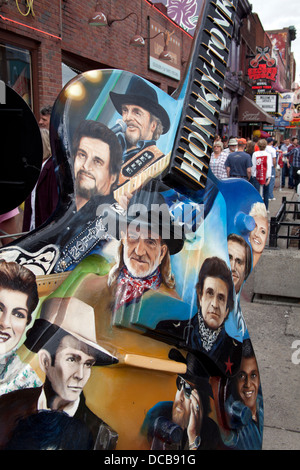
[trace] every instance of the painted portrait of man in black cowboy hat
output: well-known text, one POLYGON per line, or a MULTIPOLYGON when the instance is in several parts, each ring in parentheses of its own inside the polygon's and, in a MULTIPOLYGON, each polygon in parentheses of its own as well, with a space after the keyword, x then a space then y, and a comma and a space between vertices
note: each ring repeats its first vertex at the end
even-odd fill
POLYGON ((119 235, 120 243, 117 261, 110 272, 108 279, 108 285, 116 284, 115 305, 115 311, 121 307, 139 302, 144 293, 152 289, 153 290, 166 293, 172 297, 179 298, 175 288, 175 278, 172 272, 170 256, 180 252, 184 244, 183 227, 175 223, 170 214, 169 209, 162 194, 155 190, 156 184, 152 184, 145 189, 138 191, 131 199, 128 206, 127 215, 119 227, 119 235))
POLYGON ((141 78, 133 75, 124 94, 114 92, 110 92, 110 97, 114 106, 122 118, 126 126, 125 134, 119 134, 119 138, 123 149, 123 162, 125 163, 132 157, 146 148, 152 146, 156 146, 156 143, 160 136, 167 133, 170 127, 170 122, 168 114, 164 108, 159 104, 157 94, 154 88, 141 78))
POLYGON ((170 349, 169 357, 173 360, 187 364, 187 368, 186 373, 178 375, 176 379, 176 385, 177 389, 175 394, 174 401, 164 401, 158 403, 148 411, 141 429, 141 433, 146 436, 152 450, 212 450, 224 448, 218 426, 209 415, 211 411, 211 401, 213 394, 209 380, 210 376, 206 368, 198 358, 189 352, 185 358, 179 350, 170 349))
POLYGON ((176 288, 176 281, 171 264, 171 257, 179 253, 184 248, 184 228, 174 218, 169 211, 169 207, 163 195, 159 192, 157 182, 153 181, 141 190, 135 193, 130 200, 126 215, 119 215, 116 220, 113 211, 108 212, 111 216, 111 222, 108 214, 106 220, 109 233, 113 233, 116 241, 114 248, 115 262, 109 271, 103 275, 95 275, 91 273, 82 278, 76 294, 85 298, 87 291, 91 297, 93 291, 97 299, 101 298, 101 305, 111 316, 112 323, 119 326, 132 328, 137 323, 141 326, 150 327, 150 321, 156 323, 163 313, 163 308, 170 308, 169 301, 176 305, 176 309, 186 307, 186 303, 181 300, 176 288), (148 309, 151 305, 154 296, 159 297, 160 311, 148 313, 148 309))

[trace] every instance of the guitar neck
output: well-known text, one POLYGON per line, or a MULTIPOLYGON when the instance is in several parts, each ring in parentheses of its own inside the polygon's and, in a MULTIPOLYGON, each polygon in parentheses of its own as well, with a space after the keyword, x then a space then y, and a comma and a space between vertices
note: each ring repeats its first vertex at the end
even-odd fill
POLYGON ((182 113, 175 139, 169 167, 162 176, 163 181, 168 185, 174 188, 178 187, 197 190, 205 187, 214 137, 217 126, 221 104, 225 74, 233 28, 237 0, 218 0, 214 1, 204 1, 201 13, 200 13, 191 53, 189 70, 185 79, 187 81, 182 113))
POLYGON ((44 296, 48 295, 60 286, 67 277, 68 277, 70 273, 71 272, 67 271, 62 273, 43 275, 40 275, 36 276, 37 285, 38 289, 38 293, 40 298, 44 296))
POLYGON ((139 174, 129 179, 123 184, 116 189, 113 194, 116 201, 120 203, 120 198, 128 193, 131 194, 135 191, 141 187, 151 179, 159 175, 168 167, 170 160, 170 153, 159 158, 152 164, 147 168, 143 169, 139 174))

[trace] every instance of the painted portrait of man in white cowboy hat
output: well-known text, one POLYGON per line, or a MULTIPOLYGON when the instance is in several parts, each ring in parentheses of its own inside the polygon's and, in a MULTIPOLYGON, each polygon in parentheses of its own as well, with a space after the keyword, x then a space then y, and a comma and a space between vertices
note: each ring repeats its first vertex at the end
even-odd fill
POLYGON ((119 235, 120 243, 117 261, 110 272, 108 279, 108 285, 116 284, 117 288, 115 296, 115 310, 122 305, 138 302, 144 293, 150 290, 163 292, 175 298, 179 298, 175 288, 175 278, 171 270, 171 263, 170 256, 174 255, 182 250, 184 243, 184 237, 182 227, 174 222, 170 214, 168 207, 162 194, 155 190, 154 184, 146 189, 142 189, 133 196, 129 203, 126 219, 122 225, 123 231, 119 235))
POLYGON ((86 404, 83 390, 91 375, 92 366, 107 366, 117 363, 118 359, 111 354, 96 342, 95 321, 94 311, 91 306, 74 297, 66 298, 53 297, 45 300, 42 306, 40 316, 28 332, 25 344, 27 348, 38 355, 39 365, 46 378, 42 387, 31 388, 19 390, 17 394, 11 393, 5 395, 5 400, 0 400, 0 411, 1 421, 6 424, 2 430, 0 448, 4 446, 9 440, 19 420, 27 417, 42 410, 50 410, 63 412, 74 418, 81 420, 91 431, 95 449, 108 449, 115 448, 118 436, 116 432, 112 429, 90 410, 86 404))

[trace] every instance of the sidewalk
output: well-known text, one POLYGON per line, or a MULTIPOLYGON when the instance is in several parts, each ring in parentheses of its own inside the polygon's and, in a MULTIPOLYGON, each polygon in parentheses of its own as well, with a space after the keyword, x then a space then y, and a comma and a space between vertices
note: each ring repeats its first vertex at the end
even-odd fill
MULTIPOLYGON (((282 203, 282 198, 285 197, 287 201, 296 200, 297 196, 297 195, 294 189, 289 189, 286 184, 285 188, 280 188, 279 181, 279 177, 280 173, 278 171, 277 174, 275 181, 274 194, 276 200, 275 201, 273 200, 269 201, 269 208, 270 214, 269 212, 270 217, 275 217, 282 203)), ((287 183, 287 179, 286 177, 286 181, 287 183)))
MULTIPOLYGON (((247 325, 256 356, 260 373, 264 402, 264 429, 263 450, 300 450, 300 395, 299 388, 300 364, 292 363, 292 354, 297 350, 292 347, 300 348, 300 304, 280 304, 280 302, 264 303, 259 301, 251 302, 253 291, 253 272, 243 287, 241 302, 242 311, 247 325), (294 341, 299 341, 298 346, 294 341)), ((282 203, 282 197, 286 197, 287 201, 296 199, 296 191, 286 188, 279 190, 279 179, 277 175, 274 193, 276 200, 269 203, 270 218, 276 215, 282 203)), ((299 285, 300 292, 300 265, 295 276, 295 280, 299 285)), ((284 276, 284 272, 278 272, 279 277, 284 276)))

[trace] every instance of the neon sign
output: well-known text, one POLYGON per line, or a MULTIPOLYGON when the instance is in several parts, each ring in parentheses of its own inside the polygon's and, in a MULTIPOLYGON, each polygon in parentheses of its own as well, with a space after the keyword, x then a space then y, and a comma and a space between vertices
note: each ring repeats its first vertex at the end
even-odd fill
POLYGON ((35 14, 33 8, 33 0, 26 0, 25 4, 27 5, 24 5, 28 8, 26 12, 24 14, 20 9, 18 0, 16 0, 16 5, 19 12, 22 16, 27 16, 31 13, 34 18, 35 14))
POLYGON ((248 71, 248 75, 250 79, 255 80, 255 81, 264 79, 267 80, 275 81, 276 79, 277 71, 277 67, 267 67, 266 64, 261 64, 256 68, 249 68, 248 71))
POLYGON ((255 48, 257 52, 255 57, 250 61, 250 66, 248 69, 248 77, 256 83, 252 88, 255 89, 270 89, 271 87, 269 82, 275 82, 277 74, 278 69, 276 66, 276 60, 270 56, 270 48, 267 46, 263 48, 259 47, 255 48))

